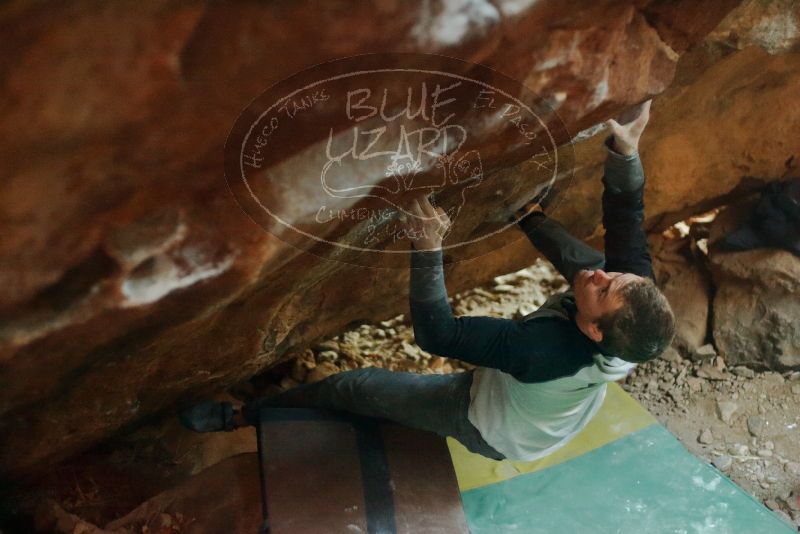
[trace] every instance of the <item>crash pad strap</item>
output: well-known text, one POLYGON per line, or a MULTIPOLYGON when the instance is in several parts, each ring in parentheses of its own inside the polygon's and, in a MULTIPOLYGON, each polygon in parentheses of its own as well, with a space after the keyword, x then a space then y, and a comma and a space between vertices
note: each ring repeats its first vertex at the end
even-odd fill
POLYGON ((368 533, 377 533, 396 534, 395 509, 391 486, 391 480, 385 447, 379 428, 374 420, 357 419, 352 422, 356 432, 364 491, 368 533))
POLYGON ((258 451, 260 487, 261 499, 262 517, 263 521, 260 528, 259 534, 269 534, 270 530, 269 521, 269 515, 267 498, 266 475, 266 464, 264 456, 266 433, 262 428, 260 423, 256 428, 256 434, 258 451))

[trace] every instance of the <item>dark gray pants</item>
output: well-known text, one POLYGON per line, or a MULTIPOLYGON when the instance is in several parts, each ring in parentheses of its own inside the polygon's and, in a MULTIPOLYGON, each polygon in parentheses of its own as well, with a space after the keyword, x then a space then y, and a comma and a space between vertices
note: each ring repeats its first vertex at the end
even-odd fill
POLYGON ((434 432, 442 436, 451 436, 460 442, 469 450, 495 460, 501 460, 505 457, 486 443, 478 431, 467 418, 472 380, 472 372, 443 375, 423 375, 406 372, 395 372, 378 368, 365 368, 340 373, 313 384, 302 385, 274 396, 258 399, 245 406, 245 417, 251 422, 260 407, 322 408, 345 411, 365 416, 387 419, 411 427, 434 432))

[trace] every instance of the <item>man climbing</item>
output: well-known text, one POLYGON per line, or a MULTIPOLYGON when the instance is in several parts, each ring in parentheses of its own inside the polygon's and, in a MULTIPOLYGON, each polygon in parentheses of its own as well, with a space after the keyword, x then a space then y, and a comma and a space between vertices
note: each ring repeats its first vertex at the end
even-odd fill
POLYGON ((623 379, 636 364, 657 357, 674 337, 674 317, 667 301, 655 285, 645 233, 642 228, 644 176, 638 153, 638 141, 649 118, 649 100, 636 108, 627 123, 608 121, 613 133, 606 141, 608 152, 603 179, 603 223, 605 227, 605 255, 581 242, 532 204, 519 211, 519 225, 535 246, 572 285, 568 291, 552 296, 542 307, 520 320, 453 315, 445 289, 441 244, 450 223, 442 208, 434 208, 424 196, 414 200, 408 225, 420 237, 412 245, 409 299, 416 344, 428 352, 478 365, 474 371, 449 375, 423 375, 370 368, 339 373, 314 384, 302 385, 277 395, 247 403, 239 413, 230 403, 202 403, 180 414, 185 426, 197 431, 231 430, 242 424, 255 424, 260 407, 308 407, 337 409, 380 418, 454 437, 470 450, 493 459, 533 460, 556 450, 581 430, 601 406, 608 382, 623 379))

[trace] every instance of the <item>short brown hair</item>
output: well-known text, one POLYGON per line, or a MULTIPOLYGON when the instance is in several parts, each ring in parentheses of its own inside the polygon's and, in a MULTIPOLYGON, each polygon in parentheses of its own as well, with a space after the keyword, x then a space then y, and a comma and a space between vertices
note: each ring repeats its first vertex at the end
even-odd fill
POLYGON ((604 353, 631 362, 639 363, 650 360, 658 356, 670 345, 675 334, 675 321, 673 312, 667 299, 650 278, 629 283, 620 290, 624 300, 622 307, 616 311, 600 318, 597 323, 604 336, 599 345, 604 353))

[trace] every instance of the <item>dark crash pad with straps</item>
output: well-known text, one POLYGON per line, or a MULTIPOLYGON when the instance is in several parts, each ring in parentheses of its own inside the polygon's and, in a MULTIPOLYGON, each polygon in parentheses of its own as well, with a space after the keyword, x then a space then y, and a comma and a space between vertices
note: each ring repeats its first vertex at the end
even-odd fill
POLYGON ((407 534, 422 532, 464 533, 468 530, 453 465, 445 439, 432 433, 408 428, 388 422, 318 410, 271 408, 262 410, 258 432, 263 494, 268 530, 272 534, 332 533, 407 534))

